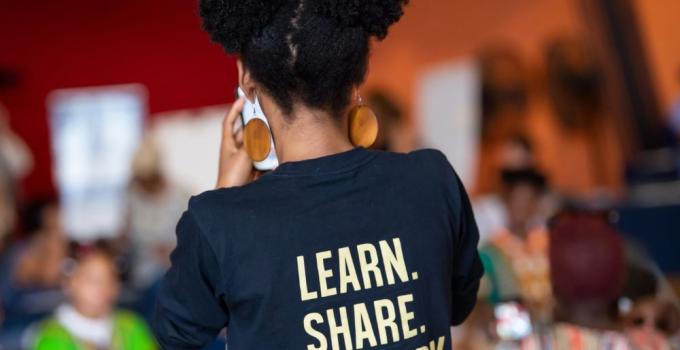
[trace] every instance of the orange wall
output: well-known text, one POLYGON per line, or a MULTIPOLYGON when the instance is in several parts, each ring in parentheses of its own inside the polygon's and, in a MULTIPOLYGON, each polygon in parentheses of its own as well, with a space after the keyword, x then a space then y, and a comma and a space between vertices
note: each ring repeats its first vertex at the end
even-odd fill
POLYGON ((367 86, 386 86, 410 107, 414 106, 412 100, 416 81, 420 74, 435 64, 449 61, 475 54, 480 48, 497 43, 506 44, 519 50, 527 64, 540 64, 542 46, 545 40, 553 36, 580 32, 582 27, 580 16, 573 0, 414 0, 406 7, 404 18, 392 28, 387 39, 374 45, 367 86))
MULTIPOLYGON (((556 36, 580 35, 586 31, 578 1, 570 0, 487 0, 483 1, 465 0, 416 0, 407 6, 405 15, 400 22, 393 27, 387 39, 374 45, 367 87, 377 86, 386 88, 402 101, 413 115, 415 86, 420 75, 434 65, 470 56, 490 45, 498 44, 515 48, 534 78, 540 78, 543 73, 543 51, 546 41, 556 36)), ((527 133, 532 137, 538 151, 539 164, 561 192, 577 196, 586 196, 593 193, 594 189, 601 187, 613 190, 620 188, 622 163, 615 129, 604 123, 604 131, 597 141, 597 147, 607 156, 605 181, 595 179, 592 168, 593 158, 583 135, 564 132, 552 117, 550 108, 538 84, 532 99, 527 133)), ((481 177, 488 176, 489 171, 480 173, 481 177)), ((418 126, 418 120, 412 120, 414 127, 418 126)), ((491 156, 483 153, 482 158, 491 156)), ((481 184, 487 180, 480 178, 481 184)))
POLYGON ((680 0, 634 0, 639 22, 647 54, 648 61, 651 67, 660 102, 665 112, 669 109, 673 101, 680 96, 680 0))

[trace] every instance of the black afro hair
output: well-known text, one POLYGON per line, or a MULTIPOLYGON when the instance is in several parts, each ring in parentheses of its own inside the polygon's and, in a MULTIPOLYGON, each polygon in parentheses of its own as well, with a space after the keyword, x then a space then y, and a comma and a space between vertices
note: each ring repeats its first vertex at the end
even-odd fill
POLYGON ((339 115, 349 103, 352 87, 361 84, 366 74, 369 50, 369 41, 372 37, 381 40, 385 38, 391 25, 399 20, 403 13, 403 7, 409 0, 200 0, 199 12, 203 20, 203 29, 210 34, 213 41, 221 45, 228 54, 239 54, 253 76, 277 101, 286 113, 290 114, 294 102, 301 102, 311 107, 328 110, 335 115, 339 115))

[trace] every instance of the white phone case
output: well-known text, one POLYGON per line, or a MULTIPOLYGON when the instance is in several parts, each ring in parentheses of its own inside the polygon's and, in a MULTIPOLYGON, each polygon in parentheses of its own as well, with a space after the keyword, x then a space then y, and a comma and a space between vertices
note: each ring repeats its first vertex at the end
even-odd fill
MULTIPOLYGON (((244 126, 251 120, 256 118, 262 120, 269 128, 269 124, 256 97, 254 104, 246 98, 244 93, 239 86, 237 90, 238 97, 245 97, 245 102, 241 113, 242 123, 244 126)), ((253 162, 254 167, 258 170, 263 171, 274 170, 279 164, 274 145, 273 137, 271 137, 272 142, 271 143, 270 152, 264 160, 259 162, 253 162)))

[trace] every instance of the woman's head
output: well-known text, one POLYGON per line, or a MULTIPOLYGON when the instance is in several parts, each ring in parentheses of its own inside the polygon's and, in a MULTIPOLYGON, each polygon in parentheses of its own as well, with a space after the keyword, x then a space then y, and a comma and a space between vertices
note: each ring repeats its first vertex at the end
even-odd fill
POLYGON ((291 119, 297 106, 322 111, 333 117, 341 116, 346 111, 351 99, 353 89, 363 82, 367 69, 369 41, 372 37, 383 39, 386 35, 389 27, 403 15, 402 6, 409 0, 200 0, 200 11, 204 28, 216 43, 220 44, 229 53, 239 55, 239 81, 249 98, 256 94, 262 101, 264 95, 273 101, 283 116, 291 119))

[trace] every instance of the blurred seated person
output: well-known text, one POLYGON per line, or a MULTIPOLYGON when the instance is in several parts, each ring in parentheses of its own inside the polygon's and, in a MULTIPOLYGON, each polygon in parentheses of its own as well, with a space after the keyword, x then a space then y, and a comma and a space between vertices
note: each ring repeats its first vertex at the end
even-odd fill
POLYGON ((17 213, 15 193, 15 183, 11 181, 4 181, 8 179, 7 173, 2 173, 4 170, 0 168, 0 265, 5 258, 6 258, 9 246, 14 238, 13 235, 15 233, 17 217, 17 213))
POLYGON ((12 253, 13 240, 16 238, 14 234, 15 233, 17 217, 16 206, 16 202, 14 194, 14 185, 11 181, 2 181, 9 178, 6 173, 1 173, 4 169, 0 169, 0 327, 4 322, 3 297, 2 295, 3 287, 8 283, 11 270, 11 262, 14 258, 12 253))
POLYGON ((9 113, 6 107, 0 101, 0 254, 2 254, 6 247, 9 240, 9 235, 14 232, 16 216, 16 205, 18 193, 19 183, 33 168, 33 156, 25 142, 11 128, 9 118, 9 113))
POLYGON ((373 110, 377 117, 379 126, 377 138, 371 147, 375 149, 394 152, 407 152, 412 150, 415 142, 413 133, 407 127, 403 108, 393 97, 385 91, 379 90, 374 90, 368 94, 367 103, 373 110))
POLYGON ((151 286, 160 279, 169 265, 169 255, 176 245, 175 230, 178 219, 186 208, 186 204, 189 196, 168 182, 161 169, 161 158, 160 153, 152 138, 148 137, 142 142, 133 160, 133 176, 128 193, 127 231, 125 235, 131 245, 132 255, 132 278, 135 289, 145 289, 151 286))
POLYGON ((33 168, 33 156, 29 148, 21 137, 20 137, 11 129, 9 121, 9 113, 6 107, 0 101, 0 168, 2 168, 2 173, 6 171, 11 176, 11 180, 15 182, 26 176, 33 168))
POLYGON ((541 199, 546 187, 546 181, 542 174, 532 168, 515 170, 505 170, 502 174, 503 188, 501 198, 507 213, 505 225, 494 232, 480 250, 480 255, 485 268, 484 282, 486 298, 492 305, 509 300, 521 300, 536 320, 546 320, 550 318, 551 292, 549 273, 548 254, 549 240, 544 221, 540 216, 541 199))
MULTIPOLYGON (((502 192, 505 186, 502 180, 495 192, 491 192, 475 198, 473 202, 473 207, 480 235, 480 244, 484 244, 491 235, 506 227, 508 223, 508 215, 502 192)), ((497 148, 493 158, 500 177, 505 170, 512 171, 533 168, 535 167, 535 158, 532 145, 527 138, 521 135, 515 135, 505 140, 502 147, 497 148)))
MULTIPOLYGON (((0 259, 9 243, 10 235, 14 232, 16 219, 17 183, 32 170, 33 164, 33 157, 28 147, 22 139, 11 129, 9 121, 9 114, 4 105, 0 101, 0 259)), ((2 80, 2 74, 0 71, 0 80, 2 80)))
POLYGON ((618 310, 627 336, 637 349, 644 350, 660 350, 673 348, 669 340, 670 336, 677 333, 679 325, 678 310, 676 305, 669 301, 664 301, 659 294, 659 282, 654 272, 646 268, 633 265, 628 265, 626 280, 623 295, 618 304, 618 310))
POLYGON ((12 192, 8 187, 8 184, 0 183, 0 264, 4 261, 7 255, 7 251, 13 238, 13 233, 15 232, 16 220, 17 216, 15 202, 12 192))
POLYGON ((53 286, 58 285, 60 278, 60 272, 59 267, 66 255, 68 242, 62 229, 59 204, 55 198, 34 201, 30 204, 26 213, 25 228, 28 233, 28 240, 26 248, 18 258, 15 273, 15 281, 20 285, 53 286))
POLYGON ((566 350, 633 349, 628 340, 619 330, 612 307, 621 294, 625 275, 625 265, 621 238, 603 218, 594 215, 578 213, 566 213, 557 217, 553 223, 550 234, 551 243, 549 253, 551 283, 555 297, 554 324, 537 332, 523 342, 522 348, 529 350, 539 349, 566 350))
POLYGON ((32 347, 37 350, 66 349, 94 350, 99 349, 124 350, 138 350, 157 349, 154 340, 144 321, 133 313, 116 309, 115 305, 119 295, 119 275, 114 258, 105 244, 98 243, 90 247, 80 247, 66 268, 66 275, 64 283, 64 290, 69 302, 59 306, 52 317, 44 321, 37 327, 32 347))
POLYGON ((10 327, 24 326, 42 317, 62 301, 60 285, 61 264, 67 254, 68 243, 61 226, 59 204, 55 198, 46 198, 32 201, 24 208, 22 216, 23 226, 26 233, 24 239, 16 242, 10 247, 0 269, 0 295, 6 315, 5 326, 10 327))

